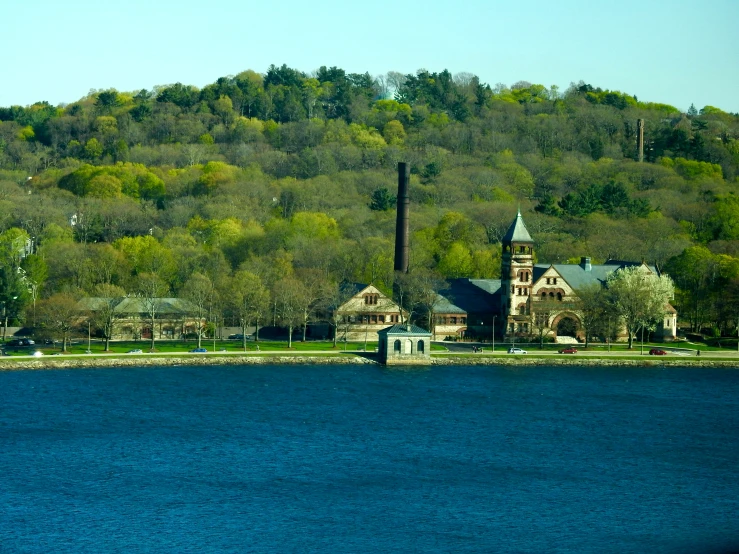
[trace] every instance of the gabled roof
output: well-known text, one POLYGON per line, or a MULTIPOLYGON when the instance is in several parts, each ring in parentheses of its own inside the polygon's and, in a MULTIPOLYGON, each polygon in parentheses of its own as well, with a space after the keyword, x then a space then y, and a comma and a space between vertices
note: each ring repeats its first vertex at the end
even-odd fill
POLYGON ((468 313, 465 310, 454 304, 448 299, 441 295, 437 295, 437 298, 434 304, 433 308, 435 313, 444 314, 451 314, 453 313, 464 314, 468 313))
MULTIPOLYGON (((582 265, 576 264, 537 264, 534 266, 533 277, 535 283, 540 279, 547 270, 551 267, 575 290, 592 283, 597 283, 604 285, 609 275, 616 271, 629 267, 642 266, 640 262, 609 261, 601 265, 591 265, 590 271, 586 271, 582 265)), ((647 266, 653 273, 658 274, 656 268, 652 266, 647 266)))
MULTIPOLYGON (((196 311, 195 306, 190 302, 184 299, 174 298, 158 298, 158 304, 157 313, 161 315, 171 314, 175 315, 190 314, 196 311)), ((124 297, 114 306, 114 312, 120 315, 145 313, 147 310, 143 298, 139 297, 124 297)), ((80 300, 78 306, 83 310, 100 310, 107 303, 108 299, 99 297, 88 297, 80 300)))
POLYGON ((534 243, 523 221, 520 211, 519 211, 515 220, 509 228, 502 240, 502 242, 507 243, 515 242, 520 243, 534 243))
MULTIPOLYGON (((498 279, 477 279, 459 278, 448 280, 449 288, 443 291, 444 298, 452 305, 458 308, 463 312, 468 314, 473 313, 477 314, 484 313, 497 313, 500 303, 500 293, 501 281, 498 279)), ((456 313, 454 312, 444 312, 447 313, 456 313)))
POLYGON ((431 336, 430 332, 418 326, 411 324, 396 324, 392 326, 378 331, 378 334, 383 335, 420 335, 431 336))

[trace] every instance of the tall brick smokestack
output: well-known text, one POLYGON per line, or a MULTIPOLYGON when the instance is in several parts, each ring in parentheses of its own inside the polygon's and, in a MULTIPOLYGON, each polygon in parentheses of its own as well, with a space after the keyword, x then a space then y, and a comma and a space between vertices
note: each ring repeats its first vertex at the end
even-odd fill
POLYGON ((637 124, 637 162, 643 162, 644 158, 644 119, 638 119, 637 124))
POLYGON ((398 183, 397 206, 395 254, 394 270, 408 273, 409 265, 409 195, 410 165, 404 162, 398 162, 398 183))

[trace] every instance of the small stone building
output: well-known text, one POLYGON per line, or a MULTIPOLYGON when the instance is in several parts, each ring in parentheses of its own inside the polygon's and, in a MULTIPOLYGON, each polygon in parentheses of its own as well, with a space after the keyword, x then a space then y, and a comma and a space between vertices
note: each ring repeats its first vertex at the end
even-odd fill
POLYGON ((386 365, 427 365, 431 363, 430 355, 431 343, 431 332, 411 324, 397 324, 382 330, 378 332, 379 340, 378 354, 380 362, 386 365))

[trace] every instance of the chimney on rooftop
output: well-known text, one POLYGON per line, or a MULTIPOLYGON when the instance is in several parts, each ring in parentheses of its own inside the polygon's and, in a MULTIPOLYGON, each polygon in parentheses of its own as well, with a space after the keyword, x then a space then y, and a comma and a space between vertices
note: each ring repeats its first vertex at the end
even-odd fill
POLYGON ((398 162, 398 183, 397 206, 396 231, 395 253, 394 270, 407 273, 409 268, 409 193, 410 165, 404 162, 398 162))
POLYGON ((592 268, 591 263, 591 258, 589 257, 581 257, 581 261, 580 264, 581 266, 586 272, 590 272, 592 268))

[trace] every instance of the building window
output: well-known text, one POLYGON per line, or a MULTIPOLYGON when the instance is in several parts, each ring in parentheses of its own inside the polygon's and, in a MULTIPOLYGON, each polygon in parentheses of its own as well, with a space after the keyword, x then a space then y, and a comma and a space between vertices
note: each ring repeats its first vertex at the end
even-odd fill
POLYGON ((462 324, 466 324, 466 318, 462 317, 461 319, 460 317, 460 323, 462 324))
POLYGON ((541 295, 542 300, 545 299, 546 299, 546 292, 542 292, 541 295))
POLYGON ((550 278, 547 277, 546 279, 546 283, 547 285, 551 284, 550 282, 550 278))
POLYGON ((549 297, 553 299, 554 298, 554 294, 553 292, 549 292, 549 297))
POLYGON ((419 340, 417 344, 417 352, 420 353, 424 353, 425 346, 423 340, 419 340))
POLYGON ((558 292, 557 295, 557 299, 558 301, 562 301, 562 293, 558 292))
POLYGON ((401 341, 399 340, 395 340, 394 343, 394 352, 398 354, 400 353, 401 349, 401 341))
POLYGON ((557 279, 556 277, 552 279, 552 284, 556 285, 557 283, 557 279))

